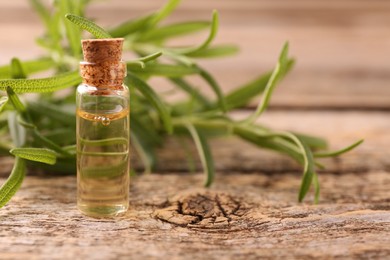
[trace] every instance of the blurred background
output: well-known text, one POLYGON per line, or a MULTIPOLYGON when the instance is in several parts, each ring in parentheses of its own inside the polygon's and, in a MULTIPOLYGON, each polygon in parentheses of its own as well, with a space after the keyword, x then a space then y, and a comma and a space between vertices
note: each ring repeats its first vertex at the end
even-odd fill
MULTIPOLYGON (((388 85, 390 81, 390 0, 330 0, 326 1, 304 0, 225 0, 221 1, 199 0, 184 0, 176 12, 164 22, 196 20, 210 20, 213 8, 220 11, 220 28, 215 43, 236 43, 240 48, 240 54, 231 57, 199 61, 202 65, 212 72, 225 91, 233 88, 272 68, 277 60, 279 51, 286 40, 290 41, 290 52, 297 60, 295 68, 281 84, 272 100, 272 107, 279 108, 293 107, 297 108, 338 109, 350 108, 357 109, 390 109, 390 89, 388 85)), ((35 44, 35 38, 43 33, 43 27, 37 15, 32 11, 28 1, 2 1, 0 3, 0 64, 7 64, 13 56, 27 60, 45 52, 35 44)), ((99 24, 108 28, 133 17, 137 17, 157 9, 166 1, 161 0, 133 1, 109 0, 96 2, 88 8, 87 16, 95 19, 99 24)), ((195 37, 181 39, 171 44, 197 43, 206 37, 207 31, 195 37)))

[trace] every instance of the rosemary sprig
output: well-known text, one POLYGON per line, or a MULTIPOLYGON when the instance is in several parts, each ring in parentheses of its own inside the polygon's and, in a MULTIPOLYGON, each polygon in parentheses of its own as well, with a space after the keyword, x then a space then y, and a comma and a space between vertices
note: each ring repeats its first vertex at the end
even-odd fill
MULTIPOLYGON (((37 43, 48 51, 45 57, 27 61, 12 59, 8 65, 0 66, 0 130, 4 137, 0 145, 0 154, 13 154, 16 158, 14 167, 8 179, 0 188, 0 207, 4 206, 15 193, 22 183, 26 169, 26 161, 30 162, 28 166, 70 173, 75 173, 75 116, 74 91, 59 98, 52 92, 78 85, 81 81, 77 71, 81 52, 80 47, 81 31, 86 30, 96 38, 125 37, 125 50, 139 56, 140 58, 127 62, 128 74, 126 81, 130 87, 131 99, 131 126, 130 134, 134 148, 141 158, 146 172, 151 172, 154 168, 157 160, 155 150, 162 145, 168 134, 181 139, 183 135, 193 139, 205 173, 204 185, 208 187, 212 184, 214 176, 214 162, 208 142, 212 137, 232 135, 265 149, 269 149, 289 156, 303 166, 303 175, 298 200, 302 201, 313 184, 315 193, 314 201, 318 203, 320 188, 316 169, 324 167, 316 159, 322 157, 337 156, 350 150, 361 144, 362 140, 337 151, 320 151, 327 148, 327 142, 320 138, 297 133, 272 130, 256 123, 256 119, 267 109, 274 89, 279 81, 283 79, 293 66, 294 62, 288 55, 288 42, 284 45, 275 68, 238 87, 229 93, 224 94, 216 79, 196 62, 197 58, 212 58, 235 54, 239 49, 233 45, 211 45, 217 34, 219 25, 218 12, 213 10, 211 21, 191 21, 163 25, 159 24, 174 11, 181 0, 169 0, 160 10, 132 20, 126 21, 114 28, 105 30, 84 16, 86 6, 91 2, 87 0, 63 1, 54 1, 54 6, 49 9, 39 0, 30 0, 31 4, 41 19, 46 29, 44 37, 38 38, 37 43), (167 102, 164 95, 158 95, 148 81, 151 77, 166 77, 175 90, 183 92, 187 98, 179 102, 167 102), (208 37, 197 46, 175 48, 167 45, 169 39, 209 29, 208 37), (255 112, 243 121, 237 121, 231 118, 227 112, 244 107, 255 97, 261 95, 261 99, 255 112), (208 85, 215 95, 214 99, 207 96, 185 78, 189 75, 199 77, 208 85), (29 93, 39 93, 38 101, 23 102, 18 94, 29 93), (44 78, 30 78, 33 73, 49 70, 56 71, 55 75, 44 78), (162 54, 171 62, 165 63, 157 60, 162 54)), ((105 175, 111 173, 111 169, 100 168, 92 170, 91 175, 105 175)), ((124 142, 120 139, 109 139, 100 141, 99 145, 124 142)))

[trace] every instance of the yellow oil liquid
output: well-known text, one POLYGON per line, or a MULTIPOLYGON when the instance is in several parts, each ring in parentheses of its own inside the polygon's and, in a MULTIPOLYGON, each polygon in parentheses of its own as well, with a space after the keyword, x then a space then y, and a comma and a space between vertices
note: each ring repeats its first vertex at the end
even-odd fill
POLYGON ((78 197, 77 202, 79 210, 88 216, 98 217, 115 216, 128 210, 129 200, 129 111, 118 105, 109 111, 83 110, 77 110, 77 171, 78 197))

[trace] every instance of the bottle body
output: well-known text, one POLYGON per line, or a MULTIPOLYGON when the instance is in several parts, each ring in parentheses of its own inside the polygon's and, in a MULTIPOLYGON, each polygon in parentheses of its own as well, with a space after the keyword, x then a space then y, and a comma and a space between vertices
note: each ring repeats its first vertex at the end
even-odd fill
POLYGON ((77 89, 76 101, 77 115, 76 125, 77 143, 77 204, 80 211, 87 215, 97 217, 114 216, 124 212, 128 209, 129 199, 129 92, 127 87, 123 85, 115 88, 97 88, 93 86, 85 84, 81 84, 77 89))

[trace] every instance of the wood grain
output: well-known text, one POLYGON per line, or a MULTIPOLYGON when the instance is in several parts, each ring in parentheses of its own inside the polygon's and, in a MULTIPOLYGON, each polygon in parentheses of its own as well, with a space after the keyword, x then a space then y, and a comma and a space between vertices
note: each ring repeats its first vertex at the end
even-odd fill
MULTIPOLYGON (((311 204, 312 192, 302 204, 296 202, 301 176, 301 167, 286 156, 260 149, 233 137, 214 139, 211 144, 217 170, 216 181, 210 189, 202 189, 203 178, 194 146, 188 140, 189 152, 177 141, 170 139, 158 152, 159 163, 155 174, 132 177, 130 210, 123 216, 112 219, 95 219, 83 216, 76 210, 76 180, 74 176, 51 176, 29 172, 19 192, 0 212, 0 259, 246 259, 390 259, 390 148, 389 128, 390 92, 389 46, 390 2, 383 0, 331 0, 326 2, 303 0, 226 0, 222 1, 186 0, 166 23, 195 19, 208 20, 212 9, 219 9, 221 16, 221 26, 216 43, 237 43, 242 49, 238 56, 217 60, 200 60, 200 64, 211 71, 226 92, 254 78, 274 65, 280 48, 285 40, 289 40, 292 54, 298 61, 293 71, 281 84, 272 98, 271 109, 257 122, 276 129, 314 134, 328 139, 330 149, 338 149, 362 138, 366 140, 361 147, 341 157, 321 160, 326 166, 326 171, 320 171, 321 199, 319 206, 311 204), (194 156, 195 172, 188 173, 188 152, 194 156)), ((0 64, 6 64, 14 56, 29 60, 43 53, 33 40, 44 31, 26 1, 0 1, 0 64)), ((156 10, 165 0, 131 1, 97 1, 86 13, 107 28, 120 22, 156 10)), ((12 169, 13 158, 3 156, 0 160, 0 184, 12 169)), ((193 37, 185 37, 169 43, 173 45, 201 42, 207 34, 202 33, 193 37)), ((165 91, 169 86, 162 79, 154 78, 151 83, 157 91, 165 91)), ((252 110, 235 111, 231 116, 237 119, 245 118, 252 110)), ((208 95, 212 95, 201 80, 190 78, 208 95)), ((139 159, 133 153, 132 164, 139 170, 143 169, 139 159)))
POLYGON ((0 210, 0 259, 68 259, 72 258, 105 259, 255 259, 261 257, 267 259, 327 259, 331 258, 372 259, 384 259, 389 256, 390 208, 388 192, 390 188, 390 174, 382 172, 372 172, 359 179, 353 174, 322 176, 323 198, 320 205, 296 204, 296 194, 299 183, 299 176, 290 174, 269 176, 261 174, 243 175, 235 173, 227 176, 218 176, 218 183, 210 190, 199 188, 200 176, 175 174, 163 175, 148 175, 133 179, 131 189, 131 208, 125 216, 114 219, 95 219, 82 216, 75 208, 75 177, 50 178, 28 177, 11 204, 0 210), (181 202, 181 211, 176 210, 181 202))

